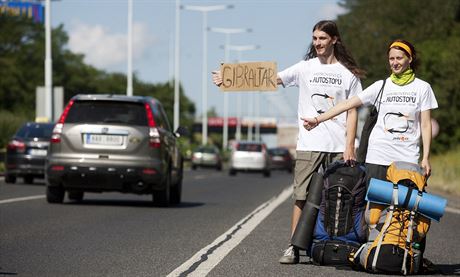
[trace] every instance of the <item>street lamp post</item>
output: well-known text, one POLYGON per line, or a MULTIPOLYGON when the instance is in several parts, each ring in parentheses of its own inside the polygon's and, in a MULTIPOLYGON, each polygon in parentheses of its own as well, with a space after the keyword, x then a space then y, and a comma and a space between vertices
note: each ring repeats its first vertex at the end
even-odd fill
POLYGON ((132 64, 132 33, 133 13, 133 9, 132 11, 133 4, 133 0, 128 0, 128 16, 127 45, 127 89, 126 93, 128 97, 133 95, 132 64))
MULTIPOLYGON (((228 47, 230 44, 230 35, 233 34, 241 33, 246 32, 251 32, 252 30, 248 28, 209 28, 210 31, 225 34, 226 39, 225 40, 225 46, 224 44, 225 52, 225 58, 224 60, 227 64, 229 61, 229 51, 228 47)), ((228 93, 224 93, 224 105, 223 128, 223 149, 226 149, 228 145, 228 93)))
POLYGON ((178 130, 177 129, 179 125, 180 105, 179 84, 180 76, 180 72, 179 68, 180 64, 179 62, 180 50, 180 0, 176 0, 176 6, 175 13, 176 11, 175 20, 175 48, 174 57, 175 55, 174 64, 174 117, 173 122, 174 130, 178 130))
POLYGON ((202 67, 203 67, 202 74, 202 127, 202 146, 207 144, 208 129, 207 107, 207 79, 208 75, 207 70, 207 14, 208 12, 221 10, 233 8, 233 5, 222 5, 204 6, 200 6, 184 5, 183 8, 187 10, 202 12, 202 26, 203 38, 202 67))
POLYGON ((46 112, 47 116, 50 120, 50 121, 54 121, 54 98, 52 94, 52 69, 51 36, 51 7, 50 0, 46 0, 45 7, 45 96, 46 102, 49 107, 46 112))
MULTIPOLYGON (((230 50, 237 51, 237 62, 242 62, 242 52, 244 51, 255 50, 260 48, 260 46, 256 45, 229 45, 228 48, 230 50)), ((241 93, 238 93, 237 98, 237 121, 236 136, 236 140, 241 140, 241 104, 242 106, 241 99, 241 93)))

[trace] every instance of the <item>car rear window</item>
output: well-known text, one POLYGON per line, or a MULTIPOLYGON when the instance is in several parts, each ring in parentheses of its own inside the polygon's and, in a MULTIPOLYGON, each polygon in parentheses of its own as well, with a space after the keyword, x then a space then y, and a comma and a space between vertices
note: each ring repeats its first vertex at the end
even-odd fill
POLYGON ((258 144, 238 144, 237 149, 239 151, 257 152, 261 152, 262 150, 262 145, 258 144))
POLYGON ((270 149, 269 152, 270 154, 275 155, 284 155, 288 154, 288 150, 286 149, 270 149))
POLYGON ((104 123, 109 124, 109 123, 133 125, 148 125, 148 123, 145 108, 143 103, 118 102, 114 101, 76 101, 71 108, 65 121, 65 123, 82 123, 99 124, 104 123))
POLYGON ((212 148, 201 147, 203 148, 199 148, 194 152, 208 153, 212 154, 217 152, 216 149, 212 148))
POLYGON ((51 138, 52 132, 54 125, 52 124, 30 124, 26 125, 23 125, 18 131, 15 136, 27 139, 30 138, 42 138, 47 139, 51 138))

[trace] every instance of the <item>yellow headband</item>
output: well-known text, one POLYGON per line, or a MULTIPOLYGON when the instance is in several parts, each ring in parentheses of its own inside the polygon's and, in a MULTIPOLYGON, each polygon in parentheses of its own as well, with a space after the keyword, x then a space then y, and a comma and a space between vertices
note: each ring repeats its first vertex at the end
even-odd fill
POLYGON ((402 42, 396 41, 397 42, 394 42, 390 45, 390 49, 394 47, 400 47, 404 49, 410 56, 411 58, 412 54, 411 50, 409 46, 402 42))

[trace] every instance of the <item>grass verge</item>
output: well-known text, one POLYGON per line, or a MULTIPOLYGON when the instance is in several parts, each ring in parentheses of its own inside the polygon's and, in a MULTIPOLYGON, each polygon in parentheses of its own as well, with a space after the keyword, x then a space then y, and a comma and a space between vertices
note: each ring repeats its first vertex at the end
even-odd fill
POLYGON ((434 156, 430 159, 432 170, 432 176, 428 179, 429 186, 440 190, 450 194, 455 194, 460 196, 460 147, 459 147, 443 154, 434 156))

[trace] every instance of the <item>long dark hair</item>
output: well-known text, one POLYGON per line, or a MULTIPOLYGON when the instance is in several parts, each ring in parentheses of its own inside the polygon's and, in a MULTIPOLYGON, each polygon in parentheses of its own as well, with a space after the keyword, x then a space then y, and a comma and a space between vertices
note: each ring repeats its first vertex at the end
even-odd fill
POLYGON ((417 53, 414 46, 409 42, 405 40, 399 39, 395 39, 397 40, 394 40, 389 44, 387 54, 389 54, 390 49, 393 48, 403 51, 407 57, 412 58, 412 60, 410 64, 410 68, 415 72, 418 67, 420 64, 420 60, 417 56, 417 53), (399 46, 395 46, 391 47, 394 42, 399 42, 404 44, 410 48, 411 53, 410 53, 405 49, 404 48, 399 46))
MULTIPOLYGON (((359 68, 357 64, 350 53, 346 48, 342 41, 338 28, 335 22, 330 20, 322 20, 317 23, 313 28, 313 32, 316 30, 322 31, 326 33, 331 37, 335 37, 338 39, 334 45, 334 55, 339 62, 349 70, 357 77, 362 78, 365 76, 365 71, 359 68)), ((312 42, 310 47, 304 58, 306 60, 317 57, 316 50, 312 42)))

